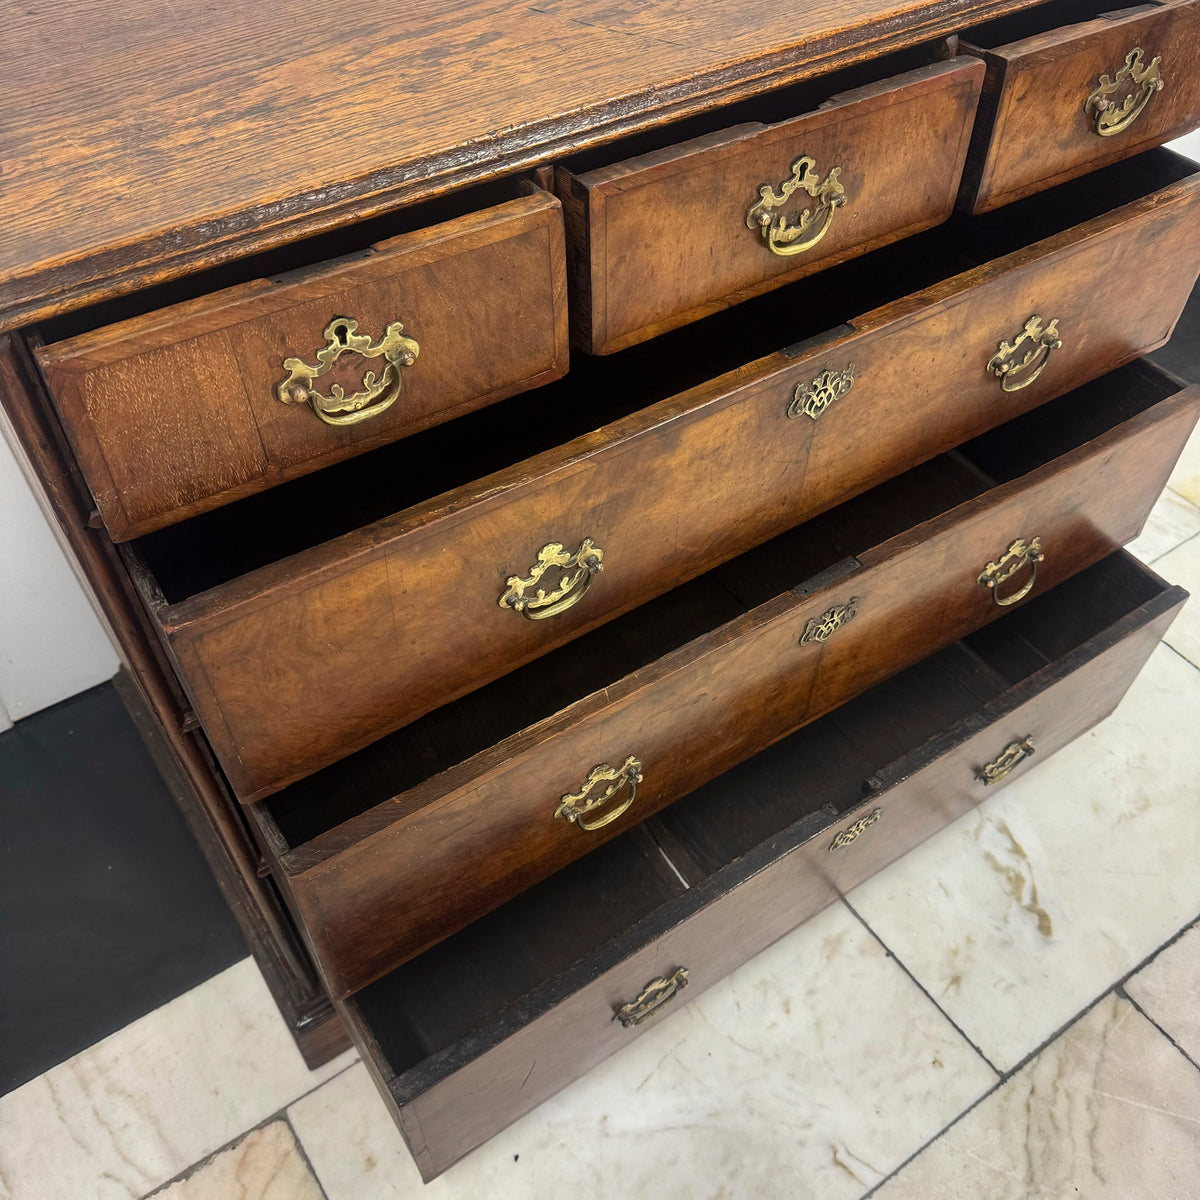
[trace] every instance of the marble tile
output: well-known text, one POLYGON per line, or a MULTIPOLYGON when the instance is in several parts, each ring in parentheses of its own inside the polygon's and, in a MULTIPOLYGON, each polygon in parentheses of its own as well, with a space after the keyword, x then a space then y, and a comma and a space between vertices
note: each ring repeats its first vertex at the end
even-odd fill
POLYGON ((0 1199, 10 1200, 132 1200, 150 1192, 354 1061, 350 1053, 312 1074, 306 1068, 252 959, 246 959, 0 1099, 0 1199))
POLYGON ((1200 843, 1200 805, 1196 805, 1196 780, 1200 775, 1200 673, 1171 650, 1160 645, 1114 715, 850 894, 850 903, 993 1064, 1008 1071, 1200 913, 1200 871, 1196 871, 1196 848, 1200 843))
POLYGON ((1200 506, 1200 424, 1191 435, 1168 481, 1168 487, 1195 505, 1200 506))
POLYGON ((285 1121, 278 1120, 251 1132, 233 1146, 217 1154, 188 1176, 153 1193, 154 1200, 323 1200, 321 1190, 299 1151, 290 1129, 285 1121))
POLYGON ((1141 561, 1149 564, 1195 535, 1200 534, 1200 509, 1168 487, 1154 506, 1140 536, 1125 547, 1141 561))
MULTIPOLYGON (((1192 594, 1166 635, 1166 642, 1195 665, 1200 668, 1200 536, 1190 540, 1155 561, 1154 570, 1169 582, 1181 585, 1192 594)), ((1200 711, 1193 709, 1193 728, 1200 711)))
POLYGON ((362 1066, 355 1068, 289 1108, 289 1117, 330 1200, 444 1200, 467 1197, 596 1200, 618 1197, 819 1196, 824 1200, 854 1200, 912 1153, 965 1106, 994 1085, 996 1077, 845 908, 839 904, 803 926, 462 1161, 422 1191, 415 1168, 362 1066))
POLYGON ((1127 1002, 1111 994, 877 1191, 874 1200, 1139 1200, 1193 1200, 1200 1195, 1200 1073, 1127 1002))
POLYGON ((1126 983, 1125 989, 1130 996, 1179 1046, 1196 1064, 1200 1065, 1200 926, 1194 926, 1177 941, 1165 949, 1150 963, 1126 983))

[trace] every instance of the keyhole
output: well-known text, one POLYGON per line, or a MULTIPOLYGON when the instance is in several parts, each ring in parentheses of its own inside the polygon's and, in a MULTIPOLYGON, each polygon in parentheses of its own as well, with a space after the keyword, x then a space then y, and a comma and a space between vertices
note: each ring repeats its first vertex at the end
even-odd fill
POLYGON ((335 330, 335 336, 340 345, 345 346, 347 345, 347 327, 343 324, 339 324, 335 330))

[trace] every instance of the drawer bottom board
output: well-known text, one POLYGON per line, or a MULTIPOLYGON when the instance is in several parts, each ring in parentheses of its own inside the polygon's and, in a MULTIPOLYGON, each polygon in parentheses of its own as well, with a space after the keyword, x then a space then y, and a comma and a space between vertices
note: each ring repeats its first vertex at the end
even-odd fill
POLYGON ((1186 597, 1119 552, 992 625, 918 664, 751 759, 370 986, 340 1006, 425 1178, 433 1176, 634 1038, 643 1024, 626 1027, 613 1016, 657 980, 664 985, 685 968, 690 999, 853 887, 1093 725, 1115 707, 1186 597))

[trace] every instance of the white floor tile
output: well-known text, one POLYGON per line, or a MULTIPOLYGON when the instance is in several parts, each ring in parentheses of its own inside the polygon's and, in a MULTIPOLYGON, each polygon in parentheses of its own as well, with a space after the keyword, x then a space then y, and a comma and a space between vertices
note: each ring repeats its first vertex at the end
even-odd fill
POLYGON ((1133 999, 1192 1059, 1194 1063, 1200 1064, 1200 927, 1193 927, 1189 932, 1162 952, 1126 984, 1126 990, 1133 999))
POLYGON ((1195 1200, 1200 1194, 1200 1074, 1129 1003, 1110 995, 875 1193, 877 1200, 1195 1200))
MULTIPOLYGON (((1191 593, 1191 597, 1167 633, 1166 642, 1200 668, 1200 536, 1189 540, 1156 561, 1153 569, 1169 582, 1181 585, 1191 593)), ((1192 717, 1200 716, 1196 711, 1192 717)))
POLYGON ((1200 912, 1200 870, 1195 869, 1200 823, 1196 780, 1200 777, 1200 673, 1170 650, 1159 646, 1116 714, 849 895, 849 901, 935 999, 998 1068, 1010 1069, 1200 912))
POLYGON ((250 1133, 236 1145, 218 1154, 189 1176, 154 1193, 154 1200, 323 1200, 320 1188, 303 1159, 286 1122, 276 1121, 250 1133))
POLYGON ((272 1114, 354 1060, 349 1053, 317 1072, 308 1072, 253 961, 246 959, 15 1091, 0 1099, 0 1197, 7 1200, 129 1200, 145 1195, 272 1114))
POLYGON ((1190 538, 1200 533, 1200 509, 1168 487, 1154 506, 1141 535, 1125 547, 1143 562, 1149 564, 1190 538))
POLYGON ((820 1196, 823 1200, 850 1200, 863 1194, 995 1082, 995 1076, 853 917, 839 904, 802 927, 470 1156, 422 1191, 416 1170, 363 1068, 357 1067, 294 1105, 288 1114, 330 1200, 440 1200, 486 1196, 490 1200, 551 1198, 678 1197, 820 1196))

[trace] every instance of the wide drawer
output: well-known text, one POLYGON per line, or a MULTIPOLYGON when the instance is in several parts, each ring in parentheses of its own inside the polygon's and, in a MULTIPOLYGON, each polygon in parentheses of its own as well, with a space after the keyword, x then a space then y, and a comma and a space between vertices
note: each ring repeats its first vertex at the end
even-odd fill
POLYGON ((1200 395, 1139 361, 826 514, 480 692, 266 801, 255 811, 279 879, 290 893, 335 996, 354 991, 743 759, 898 671, 1087 566, 1136 534, 1196 419, 1200 395))
POLYGON ((390 238, 338 261, 271 279, 260 279, 38 348, 37 356, 103 520, 116 540, 131 538, 408 435, 563 375, 568 363, 563 236, 559 201, 531 187, 516 199, 390 238))
POLYGON ((1151 156, 1113 168, 1103 198, 1074 184, 971 222, 970 240, 984 258, 1040 232, 1045 239, 964 272, 957 231, 939 229, 833 269, 815 293, 805 282, 615 356, 589 360, 552 387, 139 540, 134 567, 215 751, 241 800, 259 799, 861 491, 1165 342, 1200 268, 1196 168, 1164 150, 1151 156), (818 338, 729 372, 728 367, 861 310, 863 302, 899 293, 903 298, 818 338), (1095 280, 1107 276, 1123 281, 1119 302, 1098 301, 1095 280), (1139 194, 1149 181, 1151 195, 1104 212, 1106 201, 1139 194), (670 392, 696 378, 710 380, 673 397, 670 392), (1103 214, 1072 226, 1089 204, 1103 214), (942 281, 904 298, 915 281, 942 281), (1028 341, 1035 317, 1043 340, 1028 341), (1045 343, 1053 321, 1059 346, 1045 343))
POLYGON ((559 167, 555 187, 563 201, 571 266, 574 341, 592 353, 610 353, 835 263, 944 221, 953 209, 984 70, 975 59, 960 58, 920 68, 831 98, 815 111, 773 124, 740 125, 579 174, 559 167))
POLYGON ((962 204, 981 213, 1167 141, 1200 124, 1200 74, 1194 68, 1200 53, 1200 0, 1169 0, 1104 13, 1099 3, 1062 0, 1007 17, 964 35, 961 50, 979 54, 987 63, 987 75, 964 176, 962 204))
POLYGON ((692 997, 828 904, 838 893, 948 823, 1099 719, 1117 703, 1186 596, 1120 553, 794 734, 366 989, 341 1007, 425 1178, 432 1178, 494 1133, 614 1052, 692 997), (1032 758, 1009 748, 1013 741, 1034 746, 1032 758))

